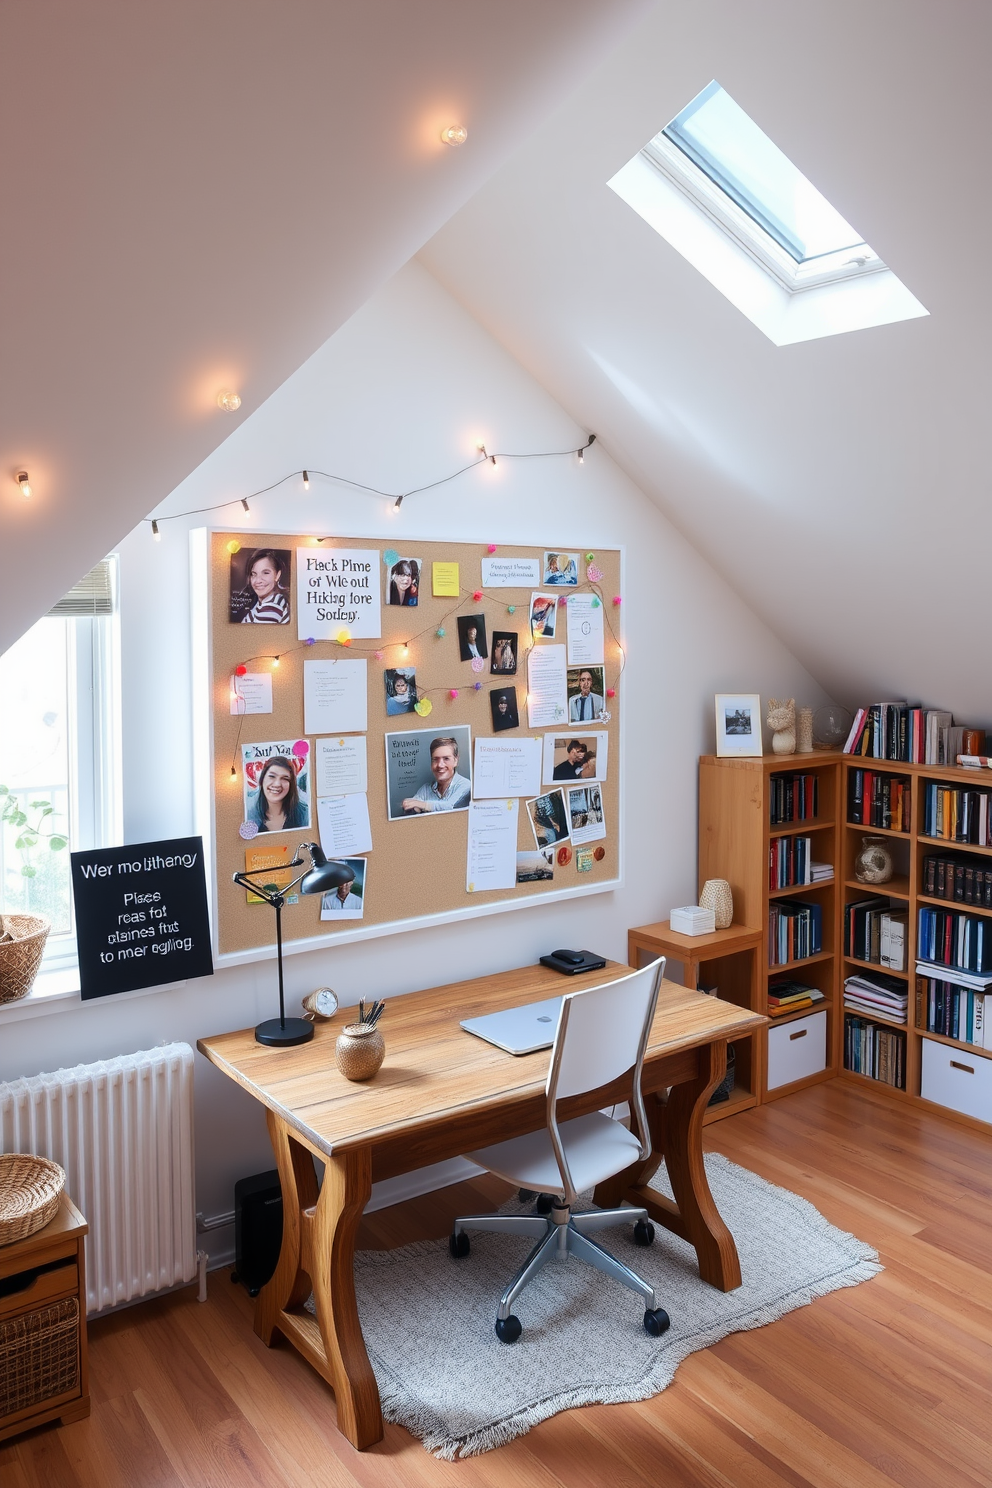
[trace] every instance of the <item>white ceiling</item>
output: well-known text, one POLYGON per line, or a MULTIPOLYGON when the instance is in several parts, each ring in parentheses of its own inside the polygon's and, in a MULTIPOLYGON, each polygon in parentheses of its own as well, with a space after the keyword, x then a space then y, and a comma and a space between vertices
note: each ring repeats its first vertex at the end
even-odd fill
POLYGON ((5 0, 0 12, 3 262, 0 286, 0 547, 7 558, 0 594, 0 652, 163 498, 409 257, 570 92, 646 8, 645 0, 481 0, 334 0, 173 0, 157 5, 111 0, 5 0), (458 151, 440 144, 439 129, 452 121, 466 124, 470 141, 458 151), (221 413, 215 396, 226 385, 242 393, 240 414, 221 413), (17 469, 27 468, 36 494, 26 504, 13 481, 17 469))
POLYGON ((832 695, 850 701, 906 695, 954 708, 960 720, 992 722, 987 656, 990 520, 988 245, 992 237, 987 158, 992 112, 987 73, 992 44, 992 9, 981 0, 878 0, 803 7, 779 0, 696 0, 691 6, 658 6, 419 254, 422 261, 610 452, 787 642, 832 695), (928 318, 777 349, 605 185, 608 178, 714 76, 840 210, 931 312, 928 318))

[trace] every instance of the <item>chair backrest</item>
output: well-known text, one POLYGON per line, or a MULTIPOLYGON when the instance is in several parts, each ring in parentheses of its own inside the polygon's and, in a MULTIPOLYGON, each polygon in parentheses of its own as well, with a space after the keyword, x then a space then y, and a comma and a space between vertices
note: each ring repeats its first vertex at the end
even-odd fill
POLYGON ((605 985, 564 995, 546 1086, 549 1103, 599 1088, 635 1067, 637 1079, 656 1005, 659 985, 666 966, 663 957, 639 971, 605 985))

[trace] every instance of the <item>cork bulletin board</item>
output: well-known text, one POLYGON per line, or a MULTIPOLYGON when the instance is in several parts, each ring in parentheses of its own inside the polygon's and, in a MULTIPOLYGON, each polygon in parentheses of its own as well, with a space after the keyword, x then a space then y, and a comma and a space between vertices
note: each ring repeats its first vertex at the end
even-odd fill
POLYGON ((234 961, 268 953, 274 941, 274 913, 231 882, 253 853, 282 851, 288 863, 301 842, 320 842, 328 858, 359 859, 360 917, 321 918, 321 896, 299 896, 282 911, 286 950, 307 948, 614 888, 620 881, 620 715, 622 556, 620 549, 552 548, 561 566, 548 568, 548 548, 427 541, 401 536, 386 540, 203 530, 193 534, 195 630, 200 634, 200 747, 211 763, 212 795, 200 804, 212 851, 212 903, 216 955, 234 961), (510 822, 515 809, 519 882, 493 889, 472 887, 469 858, 470 811, 442 809, 432 800, 430 740, 453 737, 459 742, 457 770, 476 781, 476 741, 540 741, 540 796, 561 794, 560 805, 528 806, 533 789, 501 801, 510 822), (325 839, 317 803, 317 749, 361 754, 364 735, 370 849, 341 855, 325 839), (310 824, 278 830, 250 826, 248 800, 259 766, 246 762, 245 747, 271 743, 300 770, 297 785, 310 824), (353 716, 357 728, 306 732, 305 663, 364 662, 365 717, 353 716), (564 717, 558 722, 528 722, 529 682, 555 646, 568 671, 564 717), (568 622, 577 628, 585 605, 603 625, 602 669, 570 663, 568 622), (413 792, 402 775, 405 735, 421 735, 424 810, 403 809, 413 792), (580 733, 593 741, 584 770, 563 785, 551 772, 565 769, 563 743, 580 733), (276 591, 252 591, 247 570, 252 563, 279 569, 276 591), (396 677, 410 671, 419 711, 402 712, 396 677), (597 810, 588 817, 572 813, 575 786, 587 788, 597 810), (592 704, 572 703, 581 670, 593 673, 592 704), (491 695, 515 688, 516 712, 491 695), (242 690, 253 702, 231 701, 242 690))

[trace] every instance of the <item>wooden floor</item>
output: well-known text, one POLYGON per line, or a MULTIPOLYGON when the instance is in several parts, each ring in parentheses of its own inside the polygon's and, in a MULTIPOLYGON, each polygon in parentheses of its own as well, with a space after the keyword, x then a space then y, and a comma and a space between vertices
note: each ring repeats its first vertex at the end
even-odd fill
MULTIPOLYGON (((710 1488, 892 1488, 990 1488, 992 1477, 992 1139, 837 1080, 707 1128, 707 1146, 811 1200, 831 1221, 879 1247, 886 1271, 868 1284, 832 1294, 764 1329, 731 1337, 684 1362, 672 1387, 648 1403, 567 1411, 497 1452, 452 1464, 435 1461, 400 1427, 387 1427, 384 1442, 360 1455, 337 1433, 332 1395, 304 1362, 285 1345, 267 1351, 251 1332, 251 1300, 221 1272, 211 1275, 209 1303, 197 1305, 194 1289, 122 1312, 91 1327, 92 1417, 66 1428, 46 1427, 0 1447, 2 1488, 99 1486, 103 1488, 309 1488, 313 1485, 425 1488, 454 1483, 482 1488, 680 1488, 686 1484, 710 1488)), ((486 1179, 384 1211, 367 1219, 361 1243, 375 1247, 445 1233, 452 1215, 498 1200, 506 1190, 486 1179)))

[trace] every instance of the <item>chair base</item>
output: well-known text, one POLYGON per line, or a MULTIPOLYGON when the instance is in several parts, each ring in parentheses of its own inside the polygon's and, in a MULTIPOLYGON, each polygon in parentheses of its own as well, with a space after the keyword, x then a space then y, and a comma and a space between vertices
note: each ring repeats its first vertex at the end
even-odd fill
POLYGON ((658 1307, 654 1290, 648 1283, 589 1237, 600 1230, 633 1223, 639 1230, 639 1243, 649 1243, 653 1236, 646 1209, 626 1207, 609 1210, 597 1210, 575 1214, 559 1199, 554 1199, 554 1206, 546 1218, 543 1214, 463 1216, 455 1219, 450 1240, 451 1254, 456 1257, 467 1255, 469 1250, 467 1230, 527 1236, 537 1239, 535 1248, 502 1294, 498 1307, 496 1332, 503 1341, 512 1342, 520 1335, 519 1323, 512 1316, 513 1303, 527 1284, 551 1259, 567 1260, 572 1254, 620 1282, 641 1297, 645 1304, 645 1327, 656 1334, 668 1327, 667 1315, 658 1307))

